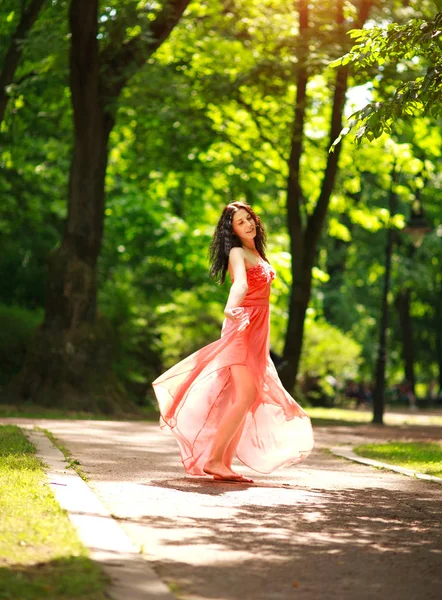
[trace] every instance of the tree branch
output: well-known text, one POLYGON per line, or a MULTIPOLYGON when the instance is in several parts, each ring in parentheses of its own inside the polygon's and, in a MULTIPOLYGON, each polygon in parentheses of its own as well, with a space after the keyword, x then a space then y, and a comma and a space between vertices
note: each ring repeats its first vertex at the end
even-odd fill
MULTIPOLYGON (((233 140, 224 132, 217 132, 219 136, 227 142, 231 144, 235 147, 240 150, 242 155, 247 156, 248 152, 239 144, 233 140)), ((257 159, 264 164, 268 169, 274 173, 279 176, 281 174, 281 170, 273 167, 260 157, 257 159)), ((256 155, 255 158, 256 160, 256 155)))
MULTIPOLYGON (((340 143, 335 146, 334 151, 328 153, 326 166, 322 183, 320 194, 313 212, 308 219, 306 230, 306 239, 307 249, 306 256, 308 256, 310 261, 314 261, 315 251, 327 212, 330 199, 334 186, 338 169, 338 163, 342 144, 340 143)), ((329 141, 329 148, 338 136, 342 128, 342 118, 346 97, 346 93, 348 85, 349 65, 343 65, 337 69, 330 126, 329 141)), ((357 25, 360 29, 368 17, 371 8, 374 3, 373 0, 361 1, 357 25)), ((343 1, 339 0, 336 22, 339 24, 343 23, 343 1)))
POLYGON ((25 38, 32 27, 38 16, 43 5, 46 0, 31 0, 27 9, 23 10, 21 18, 12 37, 3 62, 3 67, 0 73, 0 122, 4 121, 3 120, 9 98, 6 89, 13 82, 15 73, 21 58, 22 52, 22 42, 25 38))
POLYGON ((151 25, 148 34, 144 32, 127 41, 117 47, 113 44, 106 47, 101 54, 101 63, 104 68, 101 75, 103 95, 106 102, 116 99, 127 82, 145 62, 161 45, 167 38, 180 19, 190 0, 169 0, 164 2, 163 7, 151 25))
POLYGON ((301 208, 304 198, 300 182, 300 161, 303 150, 304 125, 307 99, 307 85, 309 76, 306 64, 308 49, 308 17, 309 13, 308 0, 299 0, 299 35, 300 43, 299 64, 296 83, 297 85, 294 120, 290 156, 288 162, 287 207, 288 226, 292 248, 292 256, 300 256, 303 243, 303 234, 301 214, 301 208))
MULTIPOLYGON (((248 103, 245 101, 239 96, 235 96, 235 99, 239 105, 243 106, 252 116, 257 129, 262 140, 270 144, 276 151, 281 159, 287 161, 287 158, 281 155, 277 149, 277 143, 268 137, 263 131, 262 125, 259 121, 259 117, 263 118, 267 118, 266 115, 262 115, 257 111, 248 103)), ((271 122, 269 118, 269 120, 274 127, 276 127, 276 124, 271 122)))

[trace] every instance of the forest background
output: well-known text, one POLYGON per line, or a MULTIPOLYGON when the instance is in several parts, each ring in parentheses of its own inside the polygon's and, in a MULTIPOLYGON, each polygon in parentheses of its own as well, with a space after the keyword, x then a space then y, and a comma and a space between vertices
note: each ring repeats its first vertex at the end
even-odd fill
POLYGON ((381 318, 386 239, 393 228, 387 373, 388 389, 407 379, 421 399, 433 397, 442 386, 441 79, 440 7, 432 1, 343 1, 231 0, 193 1, 4 0, 1 7, 0 254, 0 380, 3 401, 109 412, 152 404, 150 382, 168 366, 219 336, 228 285, 220 286, 208 278, 208 246, 223 205, 239 199, 251 204, 264 221, 268 234, 268 257, 278 273, 272 291, 272 349, 282 360, 281 378, 303 400, 314 404, 336 404, 348 380, 373 385, 381 318), (417 249, 402 232, 416 200, 423 205, 429 231, 417 249), (338 63, 356 41, 347 33, 364 25, 368 32, 390 31, 389 47, 361 37, 361 51, 338 63), (342 139, 338 137, 349 116, 370 102, 371 109, 356 116, 342 139))

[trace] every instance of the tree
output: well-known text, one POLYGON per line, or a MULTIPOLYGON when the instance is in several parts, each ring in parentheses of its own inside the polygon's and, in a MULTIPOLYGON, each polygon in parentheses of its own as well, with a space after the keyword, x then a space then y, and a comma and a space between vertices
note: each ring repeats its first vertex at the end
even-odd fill
POLYGON ((24 369, 14 384, 22 397, 29 397, 41 403, 52 404, 62 398, 66 406, 90 408, 113 409, 121 399, 117 384, 110 374, 111 360, 111 345, 104 327, 97 323, 96 285, 96 266, 102 242, 105 201, 105 179, 109 149, 109 137, 115 123, 119 96, 129 80, 161 45, 181 18, 189 0, 172 0, 160 6, 129 2, 119 6, 118 13, 110 4, 105 10, 106 15, 99 15, 98 0, 72 0, 69 12, 71 35, 70 66, 70 86, 73 110, 74 144, 69 183, 68 214, 61 244, 50 257, 44 321, 31 345, 24 369), (100 30, 100 22, 109 24, 100 30))
MULTIPOLYGON (((23 8, 18 22, 9 42, 6 53, 3 59, 3 65, 0 74, 0 124, 3 120, 9 98, 8 93, 8 87, 13 83, 15 73, 21 59, 24 39, 34 24, 46 0, 30 0, 29 4, 22 3, 23 8)), ((11 11, 7 19, 14 18, 14 11, 11 11)))
MULTIPOLYGON (((442 12, 438 12, 432 19, 414 18, 404 24, 392 23, 388 25, 349 31, 349 35, 356 42, 350 52, 332 63, 332 66, 340 68, 346 64, 370 73, 374 68, 384 70, 388 67, 389 75, 394 68, 394 89, 390 96, 383 100, 371 102, 350 116, 348 126, 343 129, 333 144, 338 144, 344 136, 356 128, 355 139, 358 144, 364 138, 371 140, 377 138, 384 132, 391 133, 394 122, 401 118, 408 118, 417 114, 422 114, 436 119, 442 116, 442 12)), ((439 0, 437 4, 441 10, 442 4, 439 0)))
MULTIPOLYGON (((312 271, 315 263, 319 241, 338 170, 338 164, 341 146, 337 145, 334 153, 329 153, 323 174, 318 198, 308 213, 305 209, 306 203, 301 184, 301 161, 307 101, 307 84, 310 76, 308 68, 309 6, 307 0, 299 0, 299 10, 300 28, 299 35, 302 45, 298 56, 299 64, 297 76, 295 109, 287 186, 287 216, 292 258, 292 285, 289 308, 289 318, 283 355, 284 363, 281 373, 283 382, 290 391, 295 383, 302 349, 303 333, 306 311, 311 297, 312 271)), ((331 144, 342 127, 342 119, 348 83, 349 68, 346 64, 338 68, 334 85, 329 138, 331 144)), ((369 1, 361 1, 357 18, 358 25, 362 26, 368 16, 373 3, 369 1)), ((335 11, 336 28, 341 29, 344 23, 344 9, 343 2, 337 1, 335 11)))

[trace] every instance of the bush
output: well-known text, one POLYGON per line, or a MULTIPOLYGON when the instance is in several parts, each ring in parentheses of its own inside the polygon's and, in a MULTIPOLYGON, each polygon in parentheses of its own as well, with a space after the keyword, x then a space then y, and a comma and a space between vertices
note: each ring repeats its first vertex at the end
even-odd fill
POLYGON ((133 284, 129 279, 121 277, 117 280, 110 280, 105 283, 100 292, 99 303, 100 311, 112 327, 115 351, 113 363, 113 371, 124 386, 131 400, 140 405, 148 404, 152 401, 151 382, 161 371, 161 361, 158 337, 155 329, 156 319, 154 310, 148 303, 144 296, 133 284))
POLYGON ((344 334, 336 327, 322 320, 307 320, 299 373, 299 382, 301 389, 313 405, 334 405, 337 390, 341 388, 346 380, 357 379, 361 357, 362 347, 348 334, 344 334))
POLYGON ((174 294, 173 301, 168 304, 158 307, 158 325, 157 330, 160 336, 163 363, 165 368, 169 368, 177 362, 204 346, 216 340, 220 337, 222 323, 224 319, 223 310, 223 305, 218 301, 212 285, 208 284, 191 291, 179 291, 174 294))
POLYGON ((0 385, 4 385, 10 381, 15 375, 19 373, 25 361, 27 349, 33 334, 43 318, 43 312, 41 309, 31 310, 17 306, 11 305, 0 304, 0 385))

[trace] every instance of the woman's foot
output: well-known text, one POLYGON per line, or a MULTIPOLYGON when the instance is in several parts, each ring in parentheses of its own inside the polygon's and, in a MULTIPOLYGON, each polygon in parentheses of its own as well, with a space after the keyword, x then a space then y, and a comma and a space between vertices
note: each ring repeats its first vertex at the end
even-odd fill
POLYGON ((240 481, 246 483, 253 483, 253 480, 245 478, 240 474, 233 471, 228 467, 224 463, 215 461, 208 461, 205 465, 203 469, 204 472, 213 476, 215 480, 234 481, 240 481))
POLYGON ((252 483, 255 482, 251 479, 244 477, 243 475, 236 472, 232 470, 231 465, 225 465, 227 469, 229 469, 234 476, 241 478, 242 481, 248 483, 252 483))
POLYGON ((221 462, 210 460, 203 466, 203 471, 207 474, 212 475, 215 479, 219 480, 223 480, 238 481, 242 479, 240 475, 234 473, 221 462))

